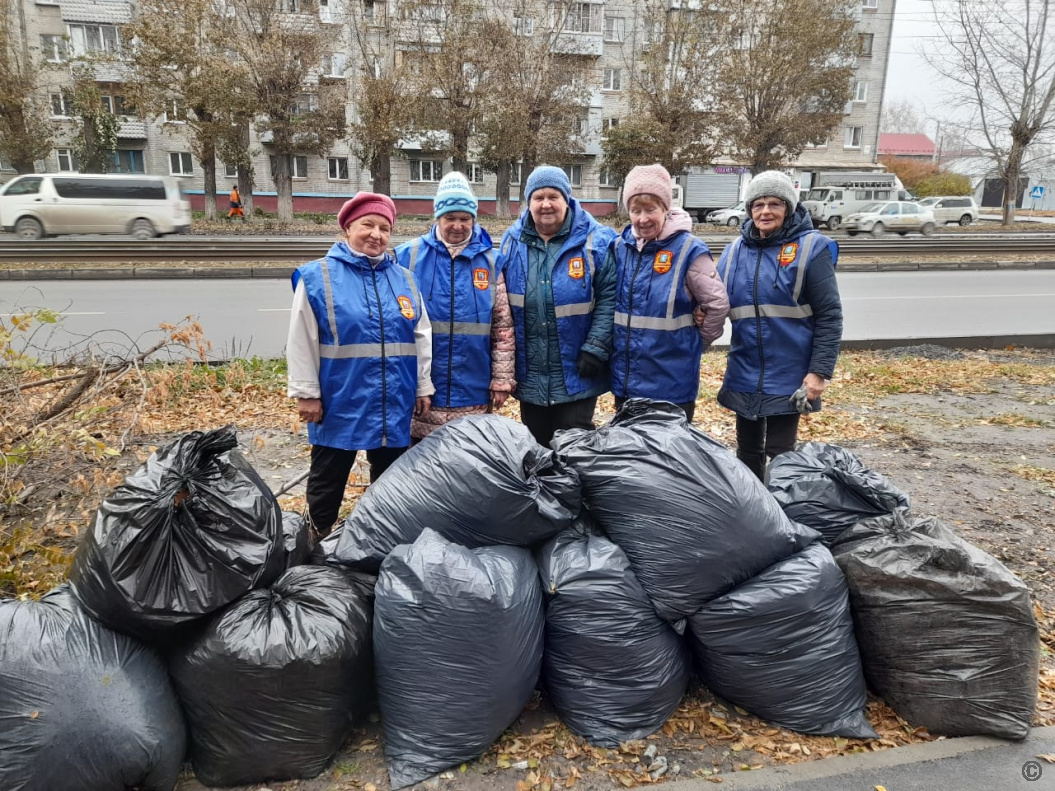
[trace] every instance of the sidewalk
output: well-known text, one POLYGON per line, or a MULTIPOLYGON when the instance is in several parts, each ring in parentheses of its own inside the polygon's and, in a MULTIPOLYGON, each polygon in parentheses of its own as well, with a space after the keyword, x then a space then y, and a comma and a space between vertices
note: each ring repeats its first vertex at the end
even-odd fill
POLYGON ((1018 743, 987 737, 972 737, 943 740, 873 753, 838 757, 723 776, 720 784, 703 779, 680 780, 663 785, 664 791, 793 791, 873 791, 878 785, 889 791, 1042 791, 1055 790, 1055 765, 1039 755, 1048 755, 1055 762, 1055 726, 1034 729, 1027 739, 1018 743))

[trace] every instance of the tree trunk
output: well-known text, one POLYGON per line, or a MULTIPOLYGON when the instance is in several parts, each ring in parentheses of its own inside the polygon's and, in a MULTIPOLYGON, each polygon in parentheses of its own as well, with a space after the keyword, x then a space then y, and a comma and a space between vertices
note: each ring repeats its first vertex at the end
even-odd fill
POLYGON ((12 160, 11 164, 19 175, 26 174, 30 174, 35 172, 35 164, 33 160, 22 158, 12 160))
POLYGON ((496 172, 496 193, 495 216, 501 219, 511 219, 511 213, 509 195, 509 185, 511 170, 511 163, 507 160, 501 160, 498 165, 496 172))
POLYGON ((452 131, 452 161, 454 170, 467 174, 468 158, 469 130, 466 128, 452 131))
POLYGON ((1006 226, 1014 226, 1016 207, 1019 195, 1021 166, 1025 147, 1020 141, 1013 140, 1004 171, 1004 183, 1002 224, 1006 226))
POLYGON ((250 143, 250 127, 248 122, 243 122, 239 129, 239 141, 246 165, 238 167, 238 190, 242 201, 244 217, 252 219, 254 210, 253 205, 253 194, 254 180, 251 160, 248 155, 250 143))
POLYGON ((519 208, 521 212, 526 205, 525 197, 525 189, 528 178, 536 165, 536 159, 534 155, 525 155, 522 160, 521 169, 521 179, 518 192, 519 204, 519 208))
POLYGON ((391 160, 390 153, 375 153, 371 158, 369 167, 373 184, 372 189, 375 193, 387 195, 391 195, 391 160))
POLYGON ((203 171, 205 214, 207 220, 215 220, 217 216, 216 171, 216 164, 215 145, 211 142, 202 142, 203 155, 201 161, 203 171))
POLYGON ((291 162, 292 156, 287 153, 278 153, 273 156, 272 175, 276 188, 278 221, 283 222, 291 222, 293 218, 292 195, 291 162))

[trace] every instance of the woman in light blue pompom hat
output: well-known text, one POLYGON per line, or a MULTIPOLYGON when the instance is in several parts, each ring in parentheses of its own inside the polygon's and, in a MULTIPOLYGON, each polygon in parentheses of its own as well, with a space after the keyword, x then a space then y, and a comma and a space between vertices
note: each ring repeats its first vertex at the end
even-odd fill
POLYGON ((428 411, 414 416, 410 434, 416 442, 443 424, 466 414, 484 414, 503 404, 514 387, 514 342, 511 316, 503 276, 496 266, 492 239, 476 221, 479 206, 466 175, 456 171, 446 174, 439 182, 434 202, 434 224, 429 232, 396 248, 396 261, 413 272, 420 283, 427 311, 432 323, 433 365, 431 372, 435 393, 428 411))

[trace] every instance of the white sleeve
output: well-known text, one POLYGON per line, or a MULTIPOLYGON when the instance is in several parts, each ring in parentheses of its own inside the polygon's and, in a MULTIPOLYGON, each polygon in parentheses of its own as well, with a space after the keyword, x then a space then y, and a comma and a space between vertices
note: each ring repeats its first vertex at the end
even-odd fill
POLYGON ((287 367, 287 395, 292 398, 320 398, 321 394, 319 379, 320 358, 318 324, 308 299, 303 279, 297 285, 294 295, 286 347, 287 367))
POLYGON ((419 299, 420 317, 414 329, 417 359, 418 374, 417 397, 429 396, 435 393, 435 388, 431 380, 432 350, 432 335, 431 322, 427 314, 423 299, 419 299))

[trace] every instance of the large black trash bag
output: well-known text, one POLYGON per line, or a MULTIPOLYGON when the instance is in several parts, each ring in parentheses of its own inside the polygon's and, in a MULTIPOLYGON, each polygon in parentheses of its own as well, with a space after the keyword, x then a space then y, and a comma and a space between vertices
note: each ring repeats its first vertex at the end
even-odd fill
POLYGON ((527 427, 498 415, 465 416, 443 426, 398 459, 377 482, 371 485, 345 522, 334 557, 343 564, 374 572, 397 544, 412 543, 426 525, 448 539, 469 548, 499 544, 531 547, 568 526, 580 510, 581 494, 578 478, 554 452, 537 444, 527 427))
POLYGON ((594 431, 574 430, 558 433, 553 444, 580 476, 586 504, 609 538, 622 548, 660 616, 675 623, 697 611, 701 606, 784 558, 789 557, 818 538, 816 532, 789 520, 762 484, 727 448, 687 423, 684 412, 673 404, 631 398, 608 424, 594 431))
POLYGON ((536 567, 529 550, 506 546, 465 549, 427 528, 412 545, 399 545, 383 563, 376 588, 374 641, 378 691, 391 787, 397 789, 418 782, 446 768, 479 757, 517 717, 532 695, 539 676, 543 646, 543 605, 536 567))
POLYGON ((282 512, 282 528, 284 548, 286 555, 286 569, 310 563, 313 554, 313 548, 310 532, 307 521, 301 514, 294 512, 282 512))
POLYGON ((829 550, 818 542, 710 603, 689 619, 690 644, 699 678, 713 691, 755 715, 783 727, 803 733, 872 739, 877 736, 865 717, 866 687, 850 611, 845 581, 829 550))
POLYGON ((185 725, 163 661, 153 650, 137 640, 111 631, 88 616, 63 585, 37 601, 0 601, 0 788, 4 791, 123 791, 134 787, 143 791, 170 791, 175 787, 185 751, 185 725))
POLYGON ((1018 740, 1027 737, 1036 703, 1040 644, 1027 586, 996 559, 966 541, 934 517, 918 518, 900 512, 863 521, 844 534, 833 550, 846 578, 866 677, 871 687, 912 725, 925 727, 932 733, 950 736, 989 735, 1018 740))
POLYGON ((794 451, 783 453, 774 458, 767 470, 768 488, 790 519, 818 530, 829 547, 842 532, 863 519, 886 514, 911 507, 909 497, 882 475, 864 466, 854 454, 838 446, 810 441, 794 451))
POLYGON ((78 548, 70 575, 73 592, 92 616, 116 630, 149 639, 171 637, 172 630, 223 607, 255 588, 269 584, 283 571, 286 559, 280 507, 268 487, 236 448, 235 432, 228 427, 210 432, 190 432, 155 454, 101 503, 93 525, 78 548))
POLYGON ((547 605, 542 681, 562 720, 571 730, 595 744, 608 747, 644 737, 659 729, 679 704, 691 674, 685 642, 670 625, 660 619, 619 547, 592 529, 584 514, 575 525, 559 534, 535 553, 547 605))
POLYGON ((340 569, 302 565, 291 569, 269 588, 253 591, 215 617, 190 643, 176 651, 169 664, 190 726, 190 757, 199 780, 213 787, 318 776, 325 768, 372 695, 371 609, 369 600, 340 569))

